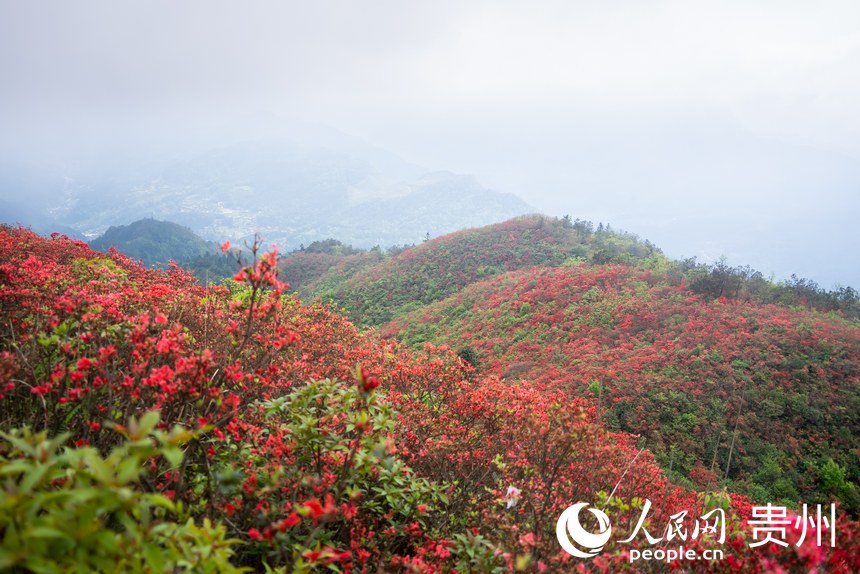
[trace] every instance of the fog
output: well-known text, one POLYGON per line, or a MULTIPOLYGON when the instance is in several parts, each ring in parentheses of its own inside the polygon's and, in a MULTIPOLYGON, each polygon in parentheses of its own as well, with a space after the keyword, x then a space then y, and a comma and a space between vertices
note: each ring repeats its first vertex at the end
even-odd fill
POLYGON ((651 240, 671 256, 713 260, 725 254, 731 264, 748 264, 781 280, 794 272, 832 288, 836 283, 860 286, 858 207, 860 175, 860 4, 853 2, 485 2, 321 2, 315 3, 196 1, 90 2, 0 1, 0 161, 29 167, 76 170, 163 156, 274 135, 299 121, 329 126, 402 157, 405 163, 474 175, 484 186, 517 195, 542 212, 604 221, 651 240))

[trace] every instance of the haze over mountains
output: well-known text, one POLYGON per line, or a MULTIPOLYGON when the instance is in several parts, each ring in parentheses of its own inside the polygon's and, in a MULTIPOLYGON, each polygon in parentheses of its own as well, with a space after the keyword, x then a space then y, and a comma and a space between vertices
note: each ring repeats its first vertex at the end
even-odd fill
POLYGON ((6 190, 19 190, 0 201, 0 219, 7 222, 21 222, 45 233, 60 231, 92 240, 112 226, 127 224, 146 216, 184 224, 208 240, 244 239, 256 233, 285 250, 330 237, 339 237, 361 248, 418 242, 425 237, 499 221, 534 210, 518 197, 485 189, 474 177, 442 171, 431 171, 408 163, 394 155, 328 128, 301 125, 282 135, 206 147, 202 145, 184 152, 152 157, 145 154, 102 161, 96 169, 77 166, 28 166, 22 163, 0 163, 0 185, 6 190))
POLYGON ((525 125, 506 135, 492 128, 493 144, 483 151, 486 161, 469 164, 451 156, 481 146, 472 133, 448 144, 451 154, 431 159, 430 168, 413 164, 394 153, 327 126, 264 114, 203 128, 182 125, 173 135, 159 127, 156 135, 119 127, 115 139, 85 143, 76 151, 67 142, 45 147, 41 157, 24 147, 0 160, 0 222, 25 224, 42 233, 57 231, 91 240, 110 228, 148 217, 180 223, 209 241, 242 241, 256 232, 285 251, 331 237, 362 248, 412 243, 465 228, 482 226, 537 211, 607 222, 650 239, 676 260, 692 256, 711 264, 725 255, 732 266, 748 264, 778 281, 796 275, 812 279, 825 288, 860 285, 860 268, 847 246, 857 238, 858 204, 847 200, 860 179, 860 171, 849 157, 757 137, 718 122, 700 124, 697 138, 690 139, 682 128, 666 128, 653 138, 656 127, 636 125, 602 132, 599 126, 584 123, 578 140, 559 139, 551 149, 535 154, 522 147, 539 137, 525 125), (619 146, 629 153, 626 159, 613 155, 619 146))

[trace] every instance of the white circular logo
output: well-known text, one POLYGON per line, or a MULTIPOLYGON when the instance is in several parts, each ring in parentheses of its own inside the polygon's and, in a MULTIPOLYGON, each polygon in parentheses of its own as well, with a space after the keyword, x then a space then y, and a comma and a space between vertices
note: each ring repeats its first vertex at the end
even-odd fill
POLYGON ((609 539, 611 534, 611 527, 609 519, 603 511, 593 508, 588 509, 597 520, 600 531, 596 533, 587 532, 582 526, 579 519, 580 511, 589 505, 581 502, 567 508, 558 519, 556 532, 559 543, 566 552, 575 557, 582 558, 590 558, 598 554, 609 539), (588 550, 584 551, 576 547, 573 542, 588 550))

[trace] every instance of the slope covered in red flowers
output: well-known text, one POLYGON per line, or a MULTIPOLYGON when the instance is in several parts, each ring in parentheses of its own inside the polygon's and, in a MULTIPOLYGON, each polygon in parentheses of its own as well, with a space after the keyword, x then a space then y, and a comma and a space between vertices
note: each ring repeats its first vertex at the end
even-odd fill
POLYGON ((296 286, 305 299, 317 298, 333 301, 345 309, 357 324, 378 325, 409 310, 444 298, 477 281, 509 271, 536 265, 558 265, 569 259, 632 262, 649 261, 652 266, 663 260, 661 252, 649 243, 639 241, 635 236, 602 230, 596 233, 591 222, 534 215, 520 217, 498 224, 456 232, 423 243, 386 258, 370 253, 342 255, 298 252, 287 257, 281 265, 286 272, 300 272, 302 283, 296 286))
POLYGON ((831 314, 723 299, 710 301, 650 271, 621 266, 574 265, 557 268, 536 268, 514 272, 471 286, 456 295, 388 324, 382 332, 411 344, 443 343, 476 357, 481 373, 500 376, 511 382, 525 380, 538 387, 586 399, 610 428, 640 434, 664 466, 700 485, 720 483, 727 475, 729 488, 746 493, 763 502, 780 500, 818 502, 836 499, 856 514, 860 509, 855 484, 860 476, 857 454, 860 438, 860 325, 831 314))
MULTIPOLYGON (((807 569, 821 563, 849 572, 857 566, 852 521, 839 523, 845 545, 822 549, 805 544, 758 553, 748 547, 750 505, 745 498, 718 492, 714 484, 685 489, 669 482, 650 452, 639 448, 635 435, 605 427, 605 405, 539 378, 508 381, 473 369, 451 351, 428 344, 412 352, 358 329, 327 307, 303 304, 285 293, 275 254, 261 254, 223 287, 200 287, 183 270, 151 271, 116 253, 102 254, 61 236, 45 240, 24 229, 0 228, 0 472, 5 477, 0 496, 0 558, 5 566, 27 570, 51 561, 95 560, 102 553, 132 552, 155 535, 146 563, 159 560, 157 531, 188 520, 208 531, 211 520, 232 539, 189 552, 198 559, 219 546, 232 548, 234 565, 281 571, 481 571, 642 570, 642 564, 629 564, 626 551, 649 546, 641 536, 627 545, 618 541, 634 532, 645 498, 653 504, 648 524, 656 531, 683 507, 699 513, 719 506, 727 513, 727 563, 701 563, 703 570, 768 571, 770 561, 807 569), (559 548, 554 525, 562 510, 578 500, 601 505, 611 516, 616 536, 594 560, 577 562, 559 548), (27 505, 68 495, 69 512, 91 508, 95 490, 72 490, 82 476, 129 502, 132 491, 161 496, 156 514, 123 507, 96 508, 86 532, 71 530, 27 505), (47 441, 30 448, 24 426, 50 437, 63 433, 74 462, 66 473, 45 473, 59 463, 47 441), (154 438, 162 442, 170 428, 169 444, 137 469, 135 457, 99 459, 127 443, 138 450, 154 438), (118 545, 110 536, 129 532, 131 521, 139 521, 140 538, 118 545)), ((717 544, 706 536, 689 546, 717 544)))

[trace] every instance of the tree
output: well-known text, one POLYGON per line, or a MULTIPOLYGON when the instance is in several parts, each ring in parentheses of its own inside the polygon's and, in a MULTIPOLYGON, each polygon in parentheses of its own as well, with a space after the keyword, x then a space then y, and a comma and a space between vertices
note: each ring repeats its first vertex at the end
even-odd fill
POLYGON ((470 346, 464 346, 457 354, 457 356, 464 361, 470 364, 477 369, 479 363, 479 359, 478 354, 476 350, 470 346))

